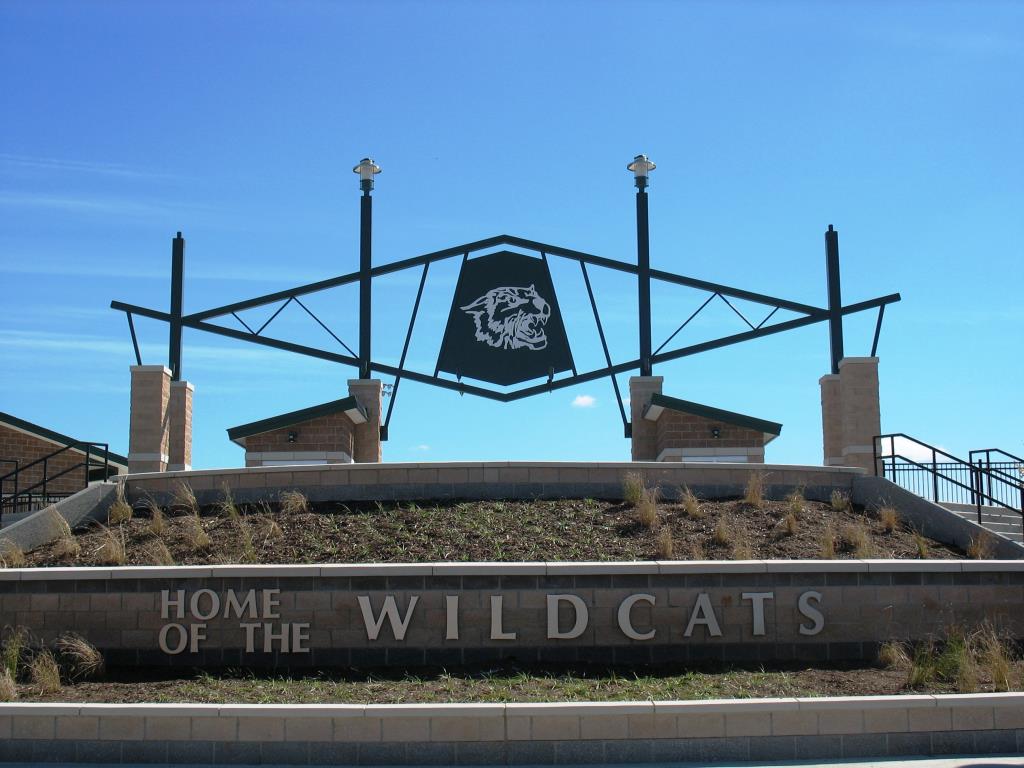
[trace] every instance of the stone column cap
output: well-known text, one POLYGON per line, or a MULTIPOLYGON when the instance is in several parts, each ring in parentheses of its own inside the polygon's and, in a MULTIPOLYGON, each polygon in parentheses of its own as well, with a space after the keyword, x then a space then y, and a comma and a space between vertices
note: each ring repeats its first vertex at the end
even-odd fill
POLYGON ((163 365, 136 365, 134 366, 129 366, 131 372, 162 372, 169 376, 171 375, 171 370, 167 367, 163 365))
POLYGON ((653 383, 661 384, 664 380, 664 376, 631 376, 629 379, 629 383, 631 387, 635 383, 653 383))
POLYGON ((378 379, 353 379, 347 381, 348 386, 360 386, 364 387, 377 386, 382 386, 382 380, 378 379))
POLYGON ((190 382, 183 380, 177 381, 172 381, 170 386, 175 387, 185 387, 190 391, 194 392, 195 388, 194 384, 190 382))
POLYGON ((838 366, 841 370, 845 364, 878 364, 880 358, 876 357, 844 357, 839 361, 838 366))
POLYGON ((826 374, 819 378, 819 384, 828 381, 838 381, 840 378, 839 374, 826 374))

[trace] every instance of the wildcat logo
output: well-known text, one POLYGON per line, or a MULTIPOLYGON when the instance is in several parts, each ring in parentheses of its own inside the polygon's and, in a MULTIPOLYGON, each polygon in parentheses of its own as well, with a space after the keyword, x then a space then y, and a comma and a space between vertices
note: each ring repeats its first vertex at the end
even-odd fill
POLYGON ((495 348, 541 350, 547 347, 548 341, 544 328, 551 314, 550 306, 536 291, 533 284, 527 288, 517 287, 502 287, 493 289, 471 303, 459 308, 474 318, 476 340, 495 348))

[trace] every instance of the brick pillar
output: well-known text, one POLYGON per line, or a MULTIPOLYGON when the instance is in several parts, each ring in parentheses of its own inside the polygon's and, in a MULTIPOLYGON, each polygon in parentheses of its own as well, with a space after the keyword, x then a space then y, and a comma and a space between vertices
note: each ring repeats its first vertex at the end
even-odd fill
POLYGON ((170 386, 169 413, 169 456, 168 471, 191 470, 192 442, 192 414, 194 385, 185 381, 171 381, 170 386))
POLYGON ((355 397, 360 406, 366 411, 367 422, 353 426, 353 461, 358 463, 377 462, 382 461, 382 449, 380 437, 380 431, 382 411, 382 381, 373 379, 348 380, 349 394, 355 397))
POLYGON ((169 369, 161 365, 131 366, 129 457, 129 473, 166 471, 169 458, 169 413, 171 374, 169 369))
POLYGON ((823 463, 827 466, 843 465, 842 450, 843 446, 842 431, 842 414, 840 394, 840 376, 836 374, 829 374, 820 378, 822 420, 823 436, 823 463))
POLYGON ((630 416, 632 425, 631 456, 632 461, 655 461, 657 457, 657 423, 643 419, 643 413, 650 401, 653 394, 662 392, 663 377, 657 376, 646 377, 634 376, 629 379, 630 405, 630 416))
POLYGON ((878 370, 878 357, 846 357, 839 362, 839 383, 842 419, 842 457, 844 465, 862 467, 874 475, 873 456, 873 438, 881 433, 878 370))

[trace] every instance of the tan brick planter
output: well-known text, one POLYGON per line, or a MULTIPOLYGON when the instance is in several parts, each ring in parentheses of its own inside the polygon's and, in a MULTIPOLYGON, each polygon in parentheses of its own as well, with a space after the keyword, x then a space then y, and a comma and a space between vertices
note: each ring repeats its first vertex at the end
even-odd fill
POLYGON ((546 764, 852 758, 916 755, 1016 753, 1024 748, 1024 694, 981 694, 736 700, 543 704, 334 705, 208 705, 0 704, 0 760, 16 761, 329 764, 546 764))

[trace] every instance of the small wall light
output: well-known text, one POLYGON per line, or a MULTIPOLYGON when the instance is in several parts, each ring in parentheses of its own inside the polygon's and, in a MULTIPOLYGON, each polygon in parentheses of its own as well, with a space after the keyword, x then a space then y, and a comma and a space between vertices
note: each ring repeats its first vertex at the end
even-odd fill
POLYGON ((635 178, 635 185, 641 189, 646 188, 649 172, 655 169, 656 165, 648 159, 645 154, 636 155, 632 163, 627 165, 628 170, 633 171, 635 178))
POLYGON ((299 434, 295 431, 289 431, 287 435, 287 443, 295 443, 299 434))
POLYGON ((363 158, 357 166, 353 167, 353 172, 359 174, 360 180, 360 188, 365 192, 369 192, 373 187, 373 176, 381 172, 381 168, 370 158, 363 158))
POLYGON ((717 426, 711 428, 711 432, 712 438, 717 439, 720 437, 721 429, 717 426))

